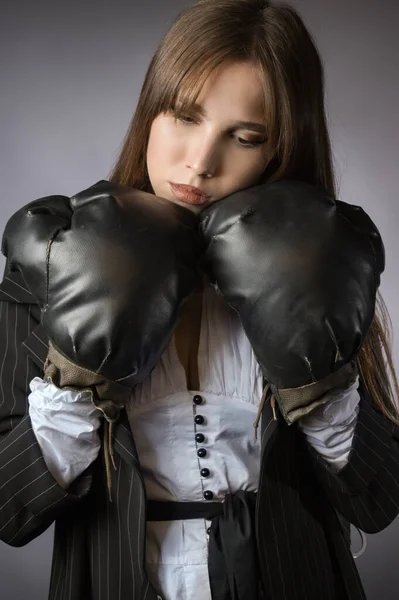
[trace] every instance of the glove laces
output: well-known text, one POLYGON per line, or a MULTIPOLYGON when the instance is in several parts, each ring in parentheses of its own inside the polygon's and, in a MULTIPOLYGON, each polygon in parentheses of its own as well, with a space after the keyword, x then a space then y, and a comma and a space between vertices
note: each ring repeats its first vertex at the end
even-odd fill
MULTIPOLYGON (((256 418, 253 424, 254 428, 254 439, 257 440, 257 432, 259 423, 263 409, 266 399, 268 391, 270 387, 270 383, 267 383, 263 391, 256 418)), ((270 402, 273 413, 273 417, 276 422, 277 420, 276 407, 276 402, 274 394, 272 393, 270 398, 270 402)))
POLYGON ((105 416, 104 427, 103 443, 104 453, 104 457, 106 470, 106 474, 108 495, 109 501, 112 502, 111 489, 112 479, 111 466, 111 462, 115 471, 117 469, 114 458, 113 445, 112 439, 113 435, 114 420, 109 420, 105 416))

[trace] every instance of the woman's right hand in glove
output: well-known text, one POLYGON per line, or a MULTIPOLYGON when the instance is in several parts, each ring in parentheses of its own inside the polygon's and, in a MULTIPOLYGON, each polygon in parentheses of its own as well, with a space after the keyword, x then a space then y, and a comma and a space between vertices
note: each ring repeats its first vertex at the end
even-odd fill
POLYGON ((132 387, 149 375, 165 348, 177 324, 182 305, 199 283, 199 262, 201 242, 197 232, 197 219, 189 210, 149 193, 106 181, 99 182, 70 198, 63 196, 49 196, 30 203, 16 212, 8 221, 3 235, 2 250, 8 260, 9 270, 19 270, 42 310, 42 323, 50 339, 50 347, 44 377, 62 389, 95 389, 96 404, 111 421, 117 418, 119 407, 127 402, 132 387))

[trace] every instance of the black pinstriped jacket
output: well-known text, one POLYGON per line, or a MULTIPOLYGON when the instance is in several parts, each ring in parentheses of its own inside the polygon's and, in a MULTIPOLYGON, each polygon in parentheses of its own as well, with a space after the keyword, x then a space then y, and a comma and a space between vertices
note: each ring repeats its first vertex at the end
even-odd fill
MULTIPOLYGON (((24 545, 44 531, 55 521, 54 549, 49 596, 50 600, 157 600, 163 596, 148 581, 145 568, 146 496, 139 462, 127 417, 124 412, 114 431, 114 447, 117 470, 112 477, 112 503, 108 503, 103 454, 65 491, 56 483, 47 468, 32 429, 27 409, 28 384, 34 376, 42 376, 48 341, 40 322, 40 312, 19 274, 8 273, 0 285, 0 539, 13 546, 24 545)), ((297 425, 287 426, 283 420, 273 421, 269 402, 265 403, 261 421, 261 459, 256 520, 257 542, 263 582, 267 600, 357 600, 366 598, 348 543, 348 521, 368 533, 379 532, 391 523, 399 511, 399 429, 372 407, 364 386, 361 381, 359 414, 348 464, 337 475, 331 472, 327 464, 307 442, 297 425)))

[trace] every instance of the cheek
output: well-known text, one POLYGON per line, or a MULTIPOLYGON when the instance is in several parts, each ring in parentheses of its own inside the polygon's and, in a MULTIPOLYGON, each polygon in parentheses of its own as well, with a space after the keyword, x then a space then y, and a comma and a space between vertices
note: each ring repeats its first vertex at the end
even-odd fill
POLYGON ((147 169, 150 181, 153 191, 156 195, 163 196, 165 192, 164 186, 165 180, 170 178, 174 166, 178 160, 179 151, 171 124, 165 119, 161 117, 153 122, 150 132, 146 156, 147 169))
POLYGON ((147 162, 149 168, 160 159, 159 158, 163 153, 163 144, 162 137, 160 134, 158 127, 153 126, 151 130, 148 143, 147 154, 147 162))
POLYGON ((271 159, 270 154, 267 148, 261 148, 260 152, 257 155, 253 162, 251 172, 252 170, 252 179, 257 180, 261 178, 267 166, 271 159))
POLYGON ((236 164, 234 169, 228 169, 236 183, 241 188, 248 187, 255 184, 261 176, 266 166, 265 160, 260 156, 254 157, 248 149, 248 157, 242 158, 236 164))
POLYGON ((151 184, 154 190, 158 195, 162 195, 161 188, 165 179, 169 179, 176 165, 179 161, 180 152, 176 137, 171 129, 171 125, 164 122, 154 124, 150 134, 147 152, 147 168, 151 184))
POLYGON ((170 162, 172 152, 176 150, 177 146, 174 140, 173 132, 170 124, 164 118, 158 122, 154 122, 150 134, 147 153, 147 160, 154 162, 154 160, 162 160, 162 162, 170 162))

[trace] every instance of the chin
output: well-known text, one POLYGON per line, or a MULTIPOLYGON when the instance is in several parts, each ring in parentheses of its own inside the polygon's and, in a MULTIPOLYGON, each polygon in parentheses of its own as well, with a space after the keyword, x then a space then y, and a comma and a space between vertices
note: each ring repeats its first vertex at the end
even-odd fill
POLYGON ((176 199, 177 200, 173 200, 173 202, 186 209, 189 210, 195 214, 199 214, 204 207, 203 205, 192 205, 187 203, 181 202, 176 199))
POLYGON ((177 205, 187 209, 196 214, 198 214, 205 207, 202 205, 194 205, 180 201, 176 198, 172 198, 164 196, 163 196, 165 199, 177 205))

